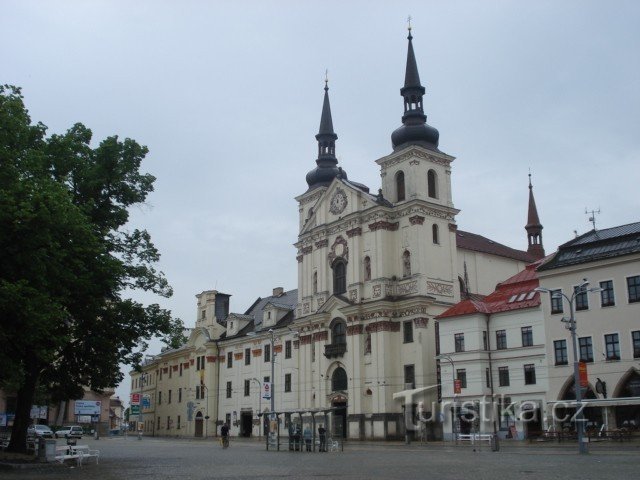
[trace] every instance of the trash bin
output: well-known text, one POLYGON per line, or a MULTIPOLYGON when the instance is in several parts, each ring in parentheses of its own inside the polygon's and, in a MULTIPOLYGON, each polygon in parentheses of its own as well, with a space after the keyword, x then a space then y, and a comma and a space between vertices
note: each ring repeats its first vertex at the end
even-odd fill
POLYGON ((491 437, 491 451, 495 451, 493 452, 499 451, 499 439, 497 435, 495 434, 494 433, 491 437))

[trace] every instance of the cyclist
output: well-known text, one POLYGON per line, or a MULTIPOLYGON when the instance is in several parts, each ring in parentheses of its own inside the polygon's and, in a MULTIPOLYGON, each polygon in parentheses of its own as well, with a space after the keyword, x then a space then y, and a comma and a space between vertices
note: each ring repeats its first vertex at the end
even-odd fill
POLYGON ((229 427, 225 422, 221 428, 222 444, 223 448, 227 448, 229 445, 229 427))

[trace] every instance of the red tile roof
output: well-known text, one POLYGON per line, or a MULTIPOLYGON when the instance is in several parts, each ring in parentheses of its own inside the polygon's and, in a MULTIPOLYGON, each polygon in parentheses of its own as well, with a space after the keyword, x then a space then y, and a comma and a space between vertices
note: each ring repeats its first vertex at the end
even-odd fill
POLYGON ((481 299, 476 296, 462 301, 447 310, 436 318, 441 319, 479 313, 493 313, 517 310, 534 307, 540 305, 540 294, 534 291, 539 285, 536 269, 545 259, 541 260, 526 266, 524 270, 497 285, 496 290, 489 295, 481 299))
POLYGON ((536 258, 527 252, 511 248, 496 242, 480 235, 460 230, 456 231, 456 243, 458 248, 505 257, 528 263, 534 262, 536 258))

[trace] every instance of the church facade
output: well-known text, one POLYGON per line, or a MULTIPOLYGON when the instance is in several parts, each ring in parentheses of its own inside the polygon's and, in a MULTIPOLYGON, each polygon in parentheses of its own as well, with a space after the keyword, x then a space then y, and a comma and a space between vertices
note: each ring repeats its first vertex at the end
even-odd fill
MULTIPOLYGON (((528 221, 529 251, 518 251, 476 234, 458 230, 451 186, 454 158, 439 149, 439 131, 427 124, 423 106, 425 88, 421 85, 411 35, 409 31, 405 83, 400 92, 403 102, 402 125, 391 134, 393 151, 375 162, 380 170, 381 186, 375 192, 355 181, 338 164, 328 85, 325 89, 319 132, 317 166, 306 175, 307 190, 298 196, 299 234, 295 244, 298 269, 297 291, 274 290, 272 297, 259 300, 243 314, 223 314, 223 310, 198 308, 198 324, 184 348, 160 354, 143 368, 155 379, 147 394, 152 399, 141 413, 151 417, 145 430, 166 434, 153 423, 175 424, 170 417, 180 416, 182 426, 171 435, 211 435, 223 421, 230 421, 232 435, 259 435, 265 432, 257 414, 270 412, 271 405, 260 396, 265 384, 273 385, 276 412, 331 409, 335 417, 330 426, 334 435, 359 439, 400 437, 404 435, 403 403, 393 397, 402 390, 426 387, 420 401, 435 406, 441 398, 438 334, 434 318, 470 294, 490 294, 498 282, 517 273, 544 254, 540 222, 528 221), (176 412, 167 413, 157 397, 170 387, 161 383, 157 371, 182 372, 198 359, 198 375, 181 380, 172 377, 171 389, 185 391, 184 405, 172 405, 176 412), (204 427, 186 423, 207 417, 204 427)), ((214 301, 221 298, 219 292, 202 292, 214 301)), ((442 429, 433 421, 432 434, 439 438, 442 429)), ((139 374, 133 373, 132 385, 137 385, 139 374)))

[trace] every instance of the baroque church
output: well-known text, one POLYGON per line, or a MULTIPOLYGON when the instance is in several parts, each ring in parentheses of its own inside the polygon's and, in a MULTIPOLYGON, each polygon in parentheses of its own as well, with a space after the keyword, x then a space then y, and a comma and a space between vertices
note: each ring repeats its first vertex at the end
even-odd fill
MULTIPOLYGON (((441 398, 437 316, 464 298, 491 293, 499 282, 523 270, 526 265, 544 256, 541 229, 530 184, 527 251, 515 250, 487 238, 458 229, 451 186, 454 158, 439 149, 439 131, 427 123, 423 101, 424 95, 409 28, 405 81, 400 91, 403 111, 402 124, 391 134, 392 152, 375 161, 380 169, 381 187, 374 191, 350 179, 346 171, 338 164, 328 86, 325 82, 316 165, 306 176, 307 190, 297 197, 299 220, 297 247, 298 279, 297 290, 274 289, 272 296, 258 299, 244 314, 228 313, 229 295, 211 290, 198 295, 197 322, 185 346, 148 359, 141 374, 132 373, 132 391, 147 397, 140 415, 145 433, 187 436, 213 435, 224 421, 231 424, 231 435, 256 436, 265 434, 268 427, 257 415, 270 412, 270 397, 264 395, 265 387, 271 388, 276 412, 283 413, 281 429, 288 426, 292 413, 305 422, 305 413, 330 409, 335 417, 328 426, 335 435, 358 439, 389 439, 404 436, 403 405, 393 395, 407 389, 428 387, 422 400, 425 405, 436 405, 441 398)), ((437 438, 441 433, 435 424, 431 433, 437 438)))

